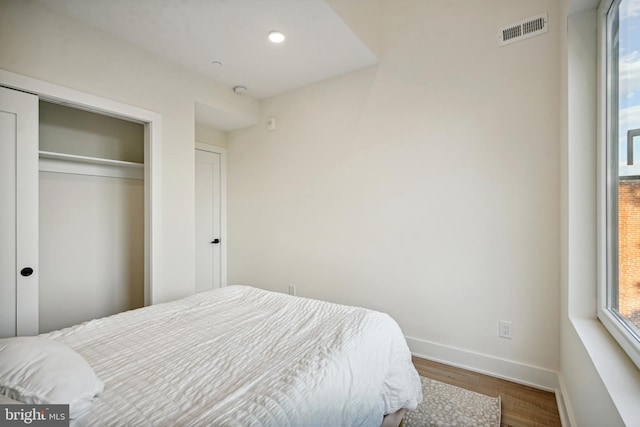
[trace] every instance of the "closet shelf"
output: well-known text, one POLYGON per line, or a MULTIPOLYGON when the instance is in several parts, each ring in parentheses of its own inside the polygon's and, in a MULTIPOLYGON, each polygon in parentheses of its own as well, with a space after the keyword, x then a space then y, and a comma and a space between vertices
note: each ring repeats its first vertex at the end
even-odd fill
POLYGON ((40 164, 39 171, 109 177, 119 178, 140 179, 144 179, 144 164, 140 163, 92 157, 45 151, 39 151, 40 164))
POLYGON ((39 151, 40 158, 53 159, 87 163, 95 164, 119 166, 123 167, 144 168, 144 164, 142 163, 124 161, 101 158, 90 157, 63 153, 43 151, 39 151))

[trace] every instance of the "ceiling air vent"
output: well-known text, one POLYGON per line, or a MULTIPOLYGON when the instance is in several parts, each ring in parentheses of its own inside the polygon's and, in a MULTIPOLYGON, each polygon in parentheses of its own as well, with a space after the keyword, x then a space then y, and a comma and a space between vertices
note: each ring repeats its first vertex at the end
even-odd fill
POLYGON ((499 41, 499 45, 502 46, 526 39, 541 34, 546 33, 548 30, 547 13, 528 18, 517 23, 506 26, 500 30, 499 41))

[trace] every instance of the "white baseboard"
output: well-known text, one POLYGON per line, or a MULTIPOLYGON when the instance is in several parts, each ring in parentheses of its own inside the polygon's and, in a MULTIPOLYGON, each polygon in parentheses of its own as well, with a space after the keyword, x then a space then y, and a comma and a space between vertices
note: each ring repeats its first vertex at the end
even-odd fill
POLYGON ((556 398, 561 421, 561 425, 564 427, 570 427, 576 425, 575 420, 573 413, 568 402, 564 398, 567 394, 566 387, 561 374, 559 378, 560 387, 558 391, 556 391, 556 398))
POLYGON ((525 385, 552 392, 560 391, 560 384, 557 372, 512 361, 448 346, 410 337, 405 337, 411 351, 415 356, 485 374, 525 385))

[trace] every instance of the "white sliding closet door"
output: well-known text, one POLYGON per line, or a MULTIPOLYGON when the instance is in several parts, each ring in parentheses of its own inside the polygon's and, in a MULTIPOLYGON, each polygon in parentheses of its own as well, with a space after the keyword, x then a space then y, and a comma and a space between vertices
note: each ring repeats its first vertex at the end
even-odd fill
POLYGON ((195 196, 196 204, 195 208, 196 222, 196 292, 220 287, 222 282, 222 264, 221 213, 221 154, 196 149, 195 178, 195 196))
POLYGON ((0 337, 6 337, 39 334, 38 306, 38 180, 38 97, 33 95, 0 87, 0 201, 0 281, 0 337))

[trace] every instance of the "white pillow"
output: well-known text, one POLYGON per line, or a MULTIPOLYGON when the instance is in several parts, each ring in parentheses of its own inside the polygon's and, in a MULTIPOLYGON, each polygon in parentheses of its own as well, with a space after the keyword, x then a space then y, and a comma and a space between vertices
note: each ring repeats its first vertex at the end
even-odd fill
POLYGON ((70 418, 75 418, 88 408, 104 389, 104 385, 81 355, 63 343, 39 337, 16 337, 0 339, 0 394, 27 404, 70 404, 70 418))

